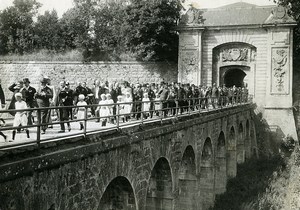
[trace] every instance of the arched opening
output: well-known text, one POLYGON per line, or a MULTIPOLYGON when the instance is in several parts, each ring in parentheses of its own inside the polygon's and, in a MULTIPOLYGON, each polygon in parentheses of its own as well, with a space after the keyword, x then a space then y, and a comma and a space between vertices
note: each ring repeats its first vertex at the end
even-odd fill
POLYGON ((214 161, 213 154, 212 143, 210 138, 206 138, 202 151, 200 165, 200 182, 199 184, 200 192, 201 208, 198 209, 209 209, 214 203, 215 194, 214 191, 214 161))
POLYGON ((224 83, 226 87, 231 87, 235 85, 237 87, 243 87, 244 85, 244 79, 246 75, 246 73, 242 70, 240 68, 234 67, 226 72, 224 76, 224 80, 223 85, 224 83))
POLYGON ((237 148, 237 163, 239 164, 244 163, 245 159, 245 148, 244 135, 244 131, 242 123, 241 124, 240 122, 238 131, 237 148))
POLYGON ((196 198, 197 192, 197 181, 196 172, 195 155, 194 151, 192 147, 193 146, 188 146, 184 152, 179 171, 179 189, 178 204, 176 205, 176 209, 183 209, 194 210, 198 209, 197 206, 196 198))
POLYGON ((237 163, 236 140, 234 127, 231 127, 230 131, 229 131, 227 147, 227 161, 226 159, 227 167, 226 165, 227 171, 227 176, 228 178, 232 178, 236 176, 237 170, 237 163))
POLYGON ((250 136, 251 144, 251 156, 255 155, 253 156, 258 157, 257 145, 256 136, 255 127, 253 121, 251 124, 250 136))
POLYGON ((130 210, 135 210, 137 209, 133 189, 129 181, 124 177, 118 177, 113 180, 110 183, 106 189, 100 201, 99 205, 98 210, 125 210, 123 209, 130 210))
POLYGON ((172 179, 171 170, 170 166, 168 162, 165 158, 160 158, 156 163, 151 173, 151 175, 147 192, 146 206, 146 210, 171 210, 173 205, 172 186, 172 179))
POLYGON ((223 131, 222 131, 219 136, 218 141, 216 153, 216 161, 215 168, 216 173, 215 184, 215 190, 216 194, 221 194, 225 192, 226 190, 227 177, 226 166, 226 156, 225 137, 223 131))
POLYGON ((247 120, 246 125, 245 141, 245 158, 248 159, 251 157, 251 147, 250 132, 250 125, 249 120, 247 120))

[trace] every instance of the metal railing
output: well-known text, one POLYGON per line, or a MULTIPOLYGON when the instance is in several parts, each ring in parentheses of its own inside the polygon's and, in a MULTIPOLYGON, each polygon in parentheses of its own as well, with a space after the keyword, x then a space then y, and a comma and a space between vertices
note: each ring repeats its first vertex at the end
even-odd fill
MULTIPOLYGON (((6 143, 0 144, 0 150, 35 144, 39 147, 43 142, 56 141, 77 136, 85 138, 88 134, 101 132, 109 130, 114 130, 118 131, 125 127, 153 122, 161 122, 173 118, 179 118, 182 116, 205 113, 217 109, 225 109, 229 107, 238 106, 243 104, 252 103, 252 96, 246 96, 241 94, 230 97, 225 97, 191 98, 179 100, 177 99, 164 100, 142 101, 137 101, 128 103, 124 102, 118 103, 99 105, 75 106, 67 106, 49 107, 14 110, 0 110, 0 117, 3 113, 18 112, 34 112, 37 119, 33 125, 12 127, 14 126, 8 126, 0 127, 0 131, 6 134, 8 131, 29 129, 31 137, 29 140, 25 140, 21 142, 6 143), (49 137, 41 135, 41 132, 44 128, 55 125, 74 123, 75 122, 80 122, 84 125, 82 130, 77 129, 75 133, 69 133, 53 135, 49 137), (73 111, 79 108, 84 108, 84 119, 75 119, 69 115, 70 120, 66 120, 60 121, 59 113, 68 109, 73 111), (101 117, 101 111, 99 116, 90 115, 91 110, 98 110, 105 107, 111 110, 109 114, 101 117), (55 112, 54 116, 58 119, 50 123, 42 120, 42 114, 48 113, 50 112, 55 112), (130 106, 130 111, 125 113, 123 107, 130 106), (36 134, 35 138, 32 138, 32 133, 34 127, 36 130, 36 134), (96 123, 91 126, 91 121, 100 121, 100 125, 96 123), (146 105, 149 109, 145 110, 146 105)), ((74 116, 73 112, 70 112, 72 116, 74 116)))

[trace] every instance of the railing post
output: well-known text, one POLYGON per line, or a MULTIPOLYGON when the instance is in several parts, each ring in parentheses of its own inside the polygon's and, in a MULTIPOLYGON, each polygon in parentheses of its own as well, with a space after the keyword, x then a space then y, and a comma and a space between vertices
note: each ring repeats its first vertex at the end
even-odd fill
POLYGON ((84 130, 83 128, 84 132, 84 136, 86 139, 87 125, 87 113, 88 107, 85 107, 84 121, 84 130))
MULTIPOLYGON (((119 129, 119 125, 120 121, 119 123, 120 119, 120 115, 119 117, 120 111, 120 105, 119 104, 115 105, 117 106, 117 114, 116 119, 117 123, 116 121, 117 129, 119 129)), ((123 115, 123 117, 124 117, 124 116, 123 115)))
POLYGON ((179 107, 178 104, 178 99, 175 99, 176 111, 175 115, 176 113, 176 118, 178 118, 179 107))
POLYGON ((41 109, 38 109, 37 112, 37 143, 38 147, 40 147, 41 137, 41 109))
POLYGON ((190 116, 191 112, 191 101, 192 100, 188 99, 188 113, 190 116))

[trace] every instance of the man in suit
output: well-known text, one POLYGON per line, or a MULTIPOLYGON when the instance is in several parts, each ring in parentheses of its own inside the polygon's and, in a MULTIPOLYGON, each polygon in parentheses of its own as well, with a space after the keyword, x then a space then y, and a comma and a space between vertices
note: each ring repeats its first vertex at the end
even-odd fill
MULTIPOLYGON (((61 83, 61 88, 58 93, 58 106, 59 106, 63 107, 59 109, 60 122, 61 130, 58 132, 61 133, 65 132, 65 127, 64 122, 69 120, 71 116, 71 120, 72 118, 72 108, 68 108, 64 106, 70 106, 74 105, 74 93, 72 89, 70 89, 69 84, 69 82, 65 82, 61 83)), ((67 126, 69 131, 71 131, 70 123, 68 122, 67 121, 67 126)))
POLYGON ((6 104, 5 99, 5 95, 1 85, 1 78, 0 80, 0 101, 1 105, 0 103, 0 109, 5 107, 5 102, 6 104))
MULTIPOLYGON (((15 110, 15 104, 16 100, 15 95, 16 93, 20 92, 23 87, 23 81, 19 81, 15 83, 14 83, 7 88, 12 92, 13 92, 13 94, 10 104, 8 108, 10 110, 15 110)), ((10 111, 9 113, 14 116, 15 115, 15 111, 10 111)))
MULTIPOLYGON (((30 86, 30 82, 28 78, 23 78, 24 86, 21 91, 22 96, 27 105, 28 108, 34 108, 35 106, 35 97, 36 89, 30 86)), ((29 111, 28 113, 27 111, 28 125, 32 125, 33 124, 32 115, 32 111, 29 111)))
MULTIPOLYGON (((41 81, 41 85, 40 87, 37 91, 35 95, 38 107, 41 108, 46 108, 41 110, 41 123, 45 124, 48 123, 48 114, 49 110, 47 109, 50 105, 50 98, 53 98, 53 93, 51 89, 47 86, 48 82, 49 81, 45 78, 44 77, 41 81)), ((46 134, 45 133, 47 126, 42 126, 42 134, 46 134)))

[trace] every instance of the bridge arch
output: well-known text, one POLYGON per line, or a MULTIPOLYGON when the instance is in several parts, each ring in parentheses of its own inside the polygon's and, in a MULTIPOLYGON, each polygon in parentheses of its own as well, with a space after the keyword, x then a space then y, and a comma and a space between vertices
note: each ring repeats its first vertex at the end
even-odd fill
POLYGON ((250 124, 248 118, 246 122, 245 137, 245 158, 248 159, 251 157, 251 146, 250 131, 250 124))
POLYGON ((253 121, 251 121, 250 128, 250 132, 251 148, 251 156, 258 156, 257 146, 256 135, 255 125, 253 121))
POLYGON ((221 131, 218 138, 216 151, 215 168, 215 174, 216 172, 215 179, 215 193, 217 194, 221 194, 225 192, 226 190, 227 177, 226 160, 226 146, 225 142, 226 142, 224 133, 225 132, 221 131))
POLYGON ((245 158, 245 147, 244 132, 244 128, 242 122, 239 125, 238 129, 237 146, 237 163, 240 164, 244 162, 245 158))
POLYGON ((199 188, 200 192, 201 208, 199 209, 208 209, 213 205, 215 196, 214 189, 214 159, 213 148, 211 138, 207 137, 204 143, 201 154, 200 167, 200 173, 199 175, 200 179, 199 188))
POLYGON ((127 209, 130 210, 137 210, 137 206, 134 191, 132 186, 128 179, 122 176, 118 176, 112 180, 106 188, 103 195, 102 195, 98 208, 98 210, 112 210, 110 209, 119 210, 127 209))
POLYGON ((196 166, 196 160, 195 162, 196 156, 193 147, 189 145, 190 146, 187 146, 183 154, 179 170, 178 181, 179 194, 177 203, 176 208, 181 209, 185 209, 194 210, 198 209, 197 206, 197 202, 194 201, 198 200, 196 196, 198 191, 197 185, 196 166))
POLYGON ((146 201, 146 210, 172 210, 173 206, 173 197, 172 190, 173 186, 171 168, 169 162, 166 158, 162 157, 157 160, 151 172, 151 174, 148 185, 146 201))
POLYGON ((236 142, 236 136, 234 127, 232 126, 229 131, 229 134, 227 140, 227 158, 226 163, 227 173, 227 177, 230 178, 235 177, 237 172, 237 159, 236 142))

